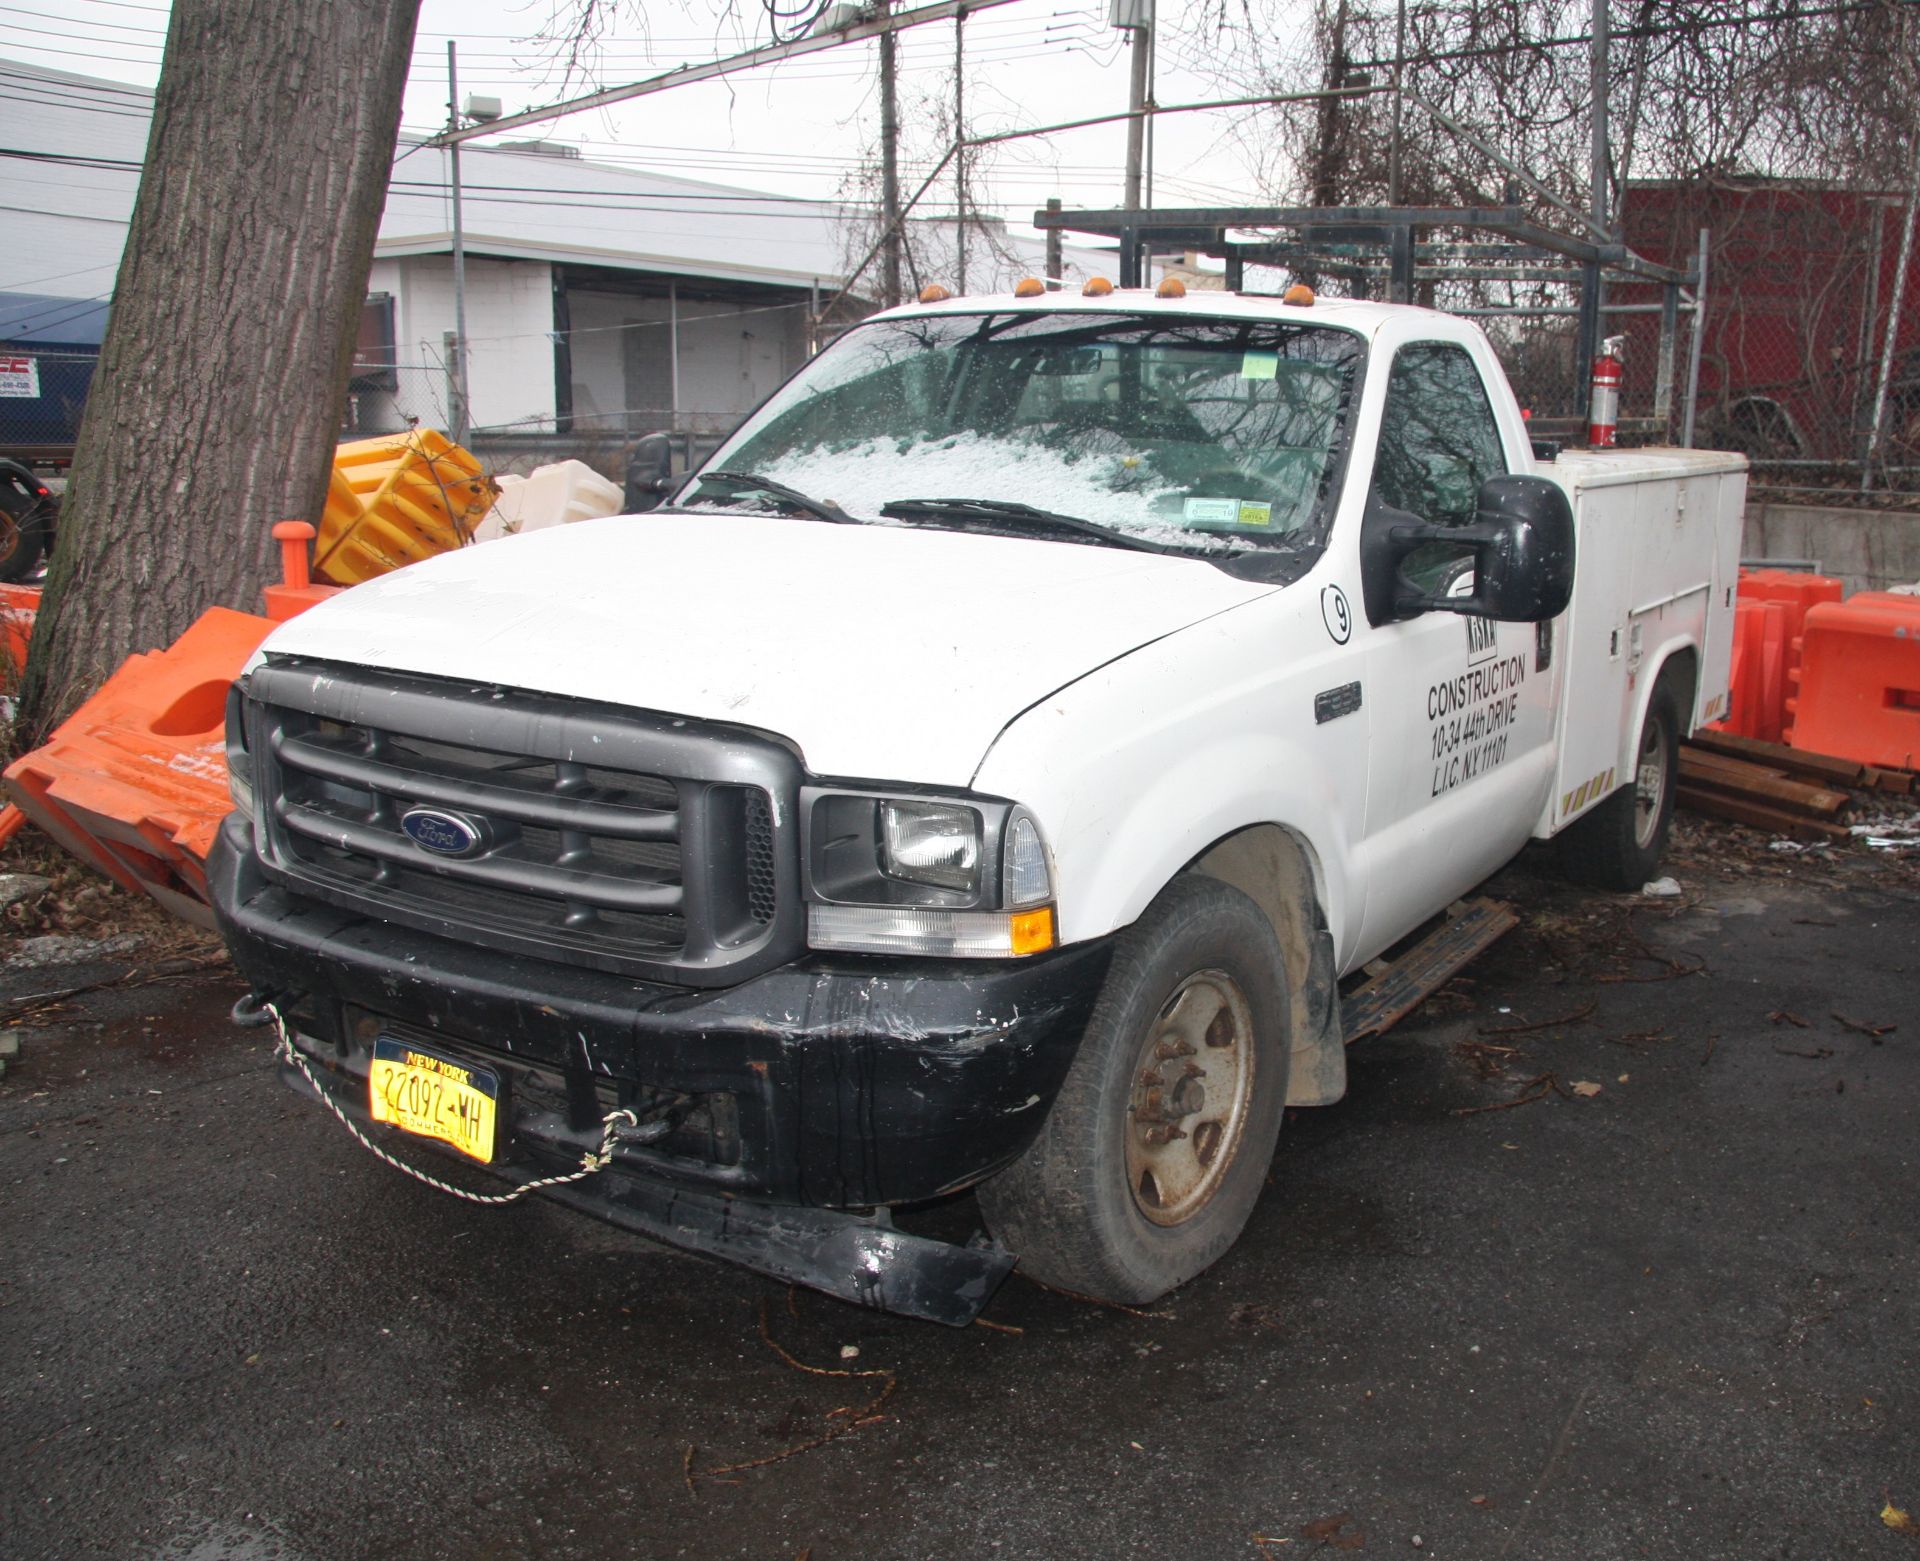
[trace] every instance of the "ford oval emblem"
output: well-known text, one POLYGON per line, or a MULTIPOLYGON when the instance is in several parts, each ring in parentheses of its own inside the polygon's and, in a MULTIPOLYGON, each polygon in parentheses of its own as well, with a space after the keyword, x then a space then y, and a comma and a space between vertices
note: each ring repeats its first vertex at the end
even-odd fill
POLYGON ((416 806, 405 813, 400 820, 403 831, 421 848, 438 855, 458 858, 471 857, 484 850, 489 843, 489 833, 485 821, 449 810, 427 806, 416 806))

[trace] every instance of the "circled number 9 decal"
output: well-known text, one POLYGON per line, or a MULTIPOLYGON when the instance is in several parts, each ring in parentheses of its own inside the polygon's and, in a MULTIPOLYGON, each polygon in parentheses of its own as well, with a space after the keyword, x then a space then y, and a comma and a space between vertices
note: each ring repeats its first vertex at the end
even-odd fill
POLYGON ((1352 628, 1352 617, 1349 603, 1342 589, 1336 585, 1329 585, 1323 590, 1321 601, 1324 622, 1328 633, 1336 644, 1344 644, 1349 640, 1352 628))

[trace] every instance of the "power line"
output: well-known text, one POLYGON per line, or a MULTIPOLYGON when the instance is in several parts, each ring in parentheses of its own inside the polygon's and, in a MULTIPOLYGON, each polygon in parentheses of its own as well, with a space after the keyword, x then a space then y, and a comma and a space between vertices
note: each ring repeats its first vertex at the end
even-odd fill
POLYGON ((49 282, 63 280, 75 276, 103 269, 116 269, 114 262, 100 265, 80 268, 69 272, 8 283, 0 283, 0 291, 18 291, 49 282))

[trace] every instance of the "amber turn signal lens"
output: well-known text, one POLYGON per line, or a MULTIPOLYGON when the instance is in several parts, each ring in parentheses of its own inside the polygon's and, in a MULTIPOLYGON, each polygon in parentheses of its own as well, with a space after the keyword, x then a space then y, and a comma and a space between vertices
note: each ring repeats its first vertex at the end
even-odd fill
POLYGON ((1178 277, 1168 276, 1161 281, 1156 289, 1156 296, 1165 299, 1176 299, 1185 297, 1187 290, 1183 281, 1178 277))
POLYGON ((1022 956, 1045 951, 1053 947, 1056 941, 1052 906, 1046 906, 1033 910, 1014 914, 1009 919, 1010 944, 1013 955, 1022 956))
POLYGON ((932 304, 950 299, 953 295, 950 289, 938 283, 931 283, 922 288, 918 296, 918 301, 923 304, 932 304))
POLYGON ((1045 290, 1044 284, 1039 278, 1029 276, 1018 282, 1014 289, 1014 295, 1018 298, 1027 298, 1041 296, 1045 290))
POLYGON ((1289 306, 1308 307, 1316 303, 1316 295, 1314 289, 1304 283, 1295 283, 1287 289, 1282 298, 1282 303, 1289 306))
POLYGON ((1083 288, 1083 296, 1100 297, 1109 295, 1113 290, 1113 284, 1107 278, 1097 275, 1088 279, 1083 288))

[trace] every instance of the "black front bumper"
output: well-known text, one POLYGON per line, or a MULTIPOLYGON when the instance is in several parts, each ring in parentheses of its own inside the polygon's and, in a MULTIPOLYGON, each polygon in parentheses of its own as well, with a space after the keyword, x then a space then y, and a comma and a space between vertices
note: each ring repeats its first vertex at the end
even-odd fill
POLYGON ((504 1082, 501 1176, 517 1181, 575 1167, 613 1105, 676 1124, 669 1135, 618 1147, 610 1170, 548 1195, 619 1224, 868 1304, 963 1322, 983 1303, 1010 1260, 992 1249, 952 1247, 892 1230, 883 1210, 968 1187, 1014 1159, 1032 1139, 1065 1075, 1111 956, 1106 941, 1019 962, 903 961, 873 957, 809 958, 720 991, 669 987, 434 938, 288 892, 262 871, 245 820, 229 816, 207 865, 216 911, 234 959, 256 993, 281 1003, 317 1073, 360 1116, 373 1037, 392 1032, 496 1071, 504 1082), (954 1298, 978 1293, 958 1316, 954 1298))

